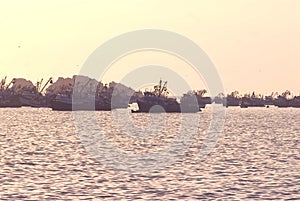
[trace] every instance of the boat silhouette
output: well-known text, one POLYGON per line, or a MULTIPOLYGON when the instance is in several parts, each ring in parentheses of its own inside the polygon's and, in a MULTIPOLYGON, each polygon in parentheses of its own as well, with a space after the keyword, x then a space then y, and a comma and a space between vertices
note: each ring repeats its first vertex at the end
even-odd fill
POLYGON ((6 78, 8 77, 5 77, 5 78, 1 80, 0 87, 0 106, 1 108, 6 107, 11 107, 15 108, 23 106, 22 105, 21 101, 20 103, 19 95, 14 92, 10 87, 15 81, 15 79, 12 79, 10 83, 7 86, 6 83, 6 78))
POLYGON ((37 107, 49 107, 50 105, 51 96, 47 96, 43 95, 44 90, 45 90, 47 85, 54 83, 52 82, 52 78, 51 76, 42 88, 42 84, 43 80, 42 78, 41 81, 37 82, 37 83, 33 90, 29 91, 25 91, 20 94, 20 97, 19 97, 22 104, 22 106, 37 107))
POLYGON ((84 76, 74 76, 68 87, 64 87, 65 90, 60 91, 50 102, 50 106, 52 110, 65 111, 89 110, 104 111, 109 111, 113 109, 120 108, 127 108, 130 97, 128 94, 128 88, 120 84, 113 82, 108 85, 89 78, 84 76))
POLYGON ((154 91, 152 92, 144 92, 144 96, 142 98, 138 99, 137 100, 138 110, 132 110, 132 113, 164 113, 162 112, 171 113, 195 113, 199 111, 200 111, 200 109, 195 96, 191 94, 192 95, 187 95, 187 94, 181 98, 180 103, 178 102, 176 98, 171 98, 166 95, 168 95, 167 86, 167 82, 162 83, 162 80, 160 80, 158 85, 154 85, 154 91))
POLYGON ((93 110, 100 111, 110 111, 112 108, 110 102, 104 100, 99 97, 89 97, 75 98, 71 96, 61 95, 57 95, 50 103, 52 110, 61 111, 90 111, 88 110, 93 111, 93 110))

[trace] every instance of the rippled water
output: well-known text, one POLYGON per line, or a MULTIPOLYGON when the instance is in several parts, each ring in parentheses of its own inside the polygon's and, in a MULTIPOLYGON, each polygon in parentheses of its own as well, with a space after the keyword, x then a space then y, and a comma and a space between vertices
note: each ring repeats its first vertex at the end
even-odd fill
MULTIPOLYGON (((245 109, 235 108, 226 109, 227 113, 224 131, 220 136, 216 146, 205 160, 199 160, 199 153, 205 133, 211 118, 209 109, 205 109, 200 115, 200 122, 197 134, 190 147, 181 155, 176 156, 178 160, 164 168, 140 173, 131 173, 124 171, 120 171, 110 164, 112 158, 103 156, 98 161, 88 154, 80 139, 74 124, 74 115, 70 112, 56 112, 48 109, 26 108, 0 109, 1 118, 0 127, 0 146, 1 150, 0 171, 0 200, 88 200, 92 199, 125 200, 168 200, 172 199, 189 200, 205 199, 236 200, 240 199, 253 200, 300 200, 300 109, 284 108, 249 108, 245 109)), ((137 154, 146 154, 164 147, 174 138, 180 126, 180 114, 166 114, 165 121, 157 117, 151 119, 149 114, 129 114, 129 118, 137 127, 142 128, 136 133, 132 133, 132 125, 116 123, 112 112, 95 112, 99 124, 105 133, 108 141, 118 149, 137 154), (150 128, 152 124, 160 125, 158 130, 159 134, 146 136, 142 134, 150 128)))

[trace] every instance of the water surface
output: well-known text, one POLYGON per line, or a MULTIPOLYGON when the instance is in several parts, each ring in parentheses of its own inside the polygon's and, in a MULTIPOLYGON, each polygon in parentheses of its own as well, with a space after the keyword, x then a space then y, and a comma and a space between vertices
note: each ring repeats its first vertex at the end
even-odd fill
MULTIPOLYGON (((56 112, 49 109, 26 108, 10 109, 1 108, 0 113, 1 117, 0 128, 0 150, 1 154, 0 167, 0 200, 88 200, 92 199, 123 200, 169 200, 173 199, 186 200, 196 200, 200 199, 215 200, 237 200, 241 199, 252 200, 300 200, 300 109, 292 108, 228 108, 224 130, 215 148, 205 160, 199 160, 199 151, 211 118, 209 109, 205 109, 200 115, 200 122, 197 135, 192 144, 178 159, 175 163, 165 168, 142 173, 129 173, 109 167, 110 157, 105 158, 101 162, 94 159, 85 149, 75 128, 73 114, 69 112, 56 112)), ((160 134, 147 137, 138 132, 130 136, 123 133, 131 129, 125 126, 118 126, 111 112, 96 112, 99 124, 106 132, 107 137, 117 148, 137 154, 146 153, 162 148, 172 140, 180 125, 180 114, 166 114, 167 122, 157 121, 151 121, 148 114, 130 114, 130 119, 141 128, 148 128, 154 123, 168 126, 159 128, 160 134)))

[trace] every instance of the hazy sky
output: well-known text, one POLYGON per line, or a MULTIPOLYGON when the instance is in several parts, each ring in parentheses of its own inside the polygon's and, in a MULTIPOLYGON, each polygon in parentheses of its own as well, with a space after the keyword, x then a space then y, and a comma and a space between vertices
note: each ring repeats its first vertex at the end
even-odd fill
MULTIPOLYGON (((0 3, 0 77, 7 75, 10 79, 14 77, 23 77, 36 81, 41 78, 47 79, 51 76, 55 78, 59 76, 71 76, 79 72, 81 66, 92 52, 104 42, 118 35, 129 31, 149 28, 170 30, 185 36, 197 43, 209 56, 216 66, 222 79, 226 91, 239 90, 243 92, 254 90, 264 93, 289 89, 298 94, 300 90, 300 0, 197 0, 193 1, 155 0, 108 1, 92 0, 43 0, 9 1, 3 0, 0 3)), ((110 73, 107 79, 116 80, 121 79, 116 69, 110 73)), ((125 57, 122 64, 132 66, 134 62, 127 64, 125 57)), ((169 63, 170 68, 177 64, 169 63)), ((150 64, 148 59, 145 65, 150 64)))

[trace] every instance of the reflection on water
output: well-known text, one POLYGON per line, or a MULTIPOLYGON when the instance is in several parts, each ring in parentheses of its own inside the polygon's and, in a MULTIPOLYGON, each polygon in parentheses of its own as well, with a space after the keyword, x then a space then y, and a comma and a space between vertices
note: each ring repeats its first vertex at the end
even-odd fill
MULTIPOLYGON (((0 200, 41 200, 45 199, 54 200, 86 199, 131 200, 139 199, 146 200, 160 200, 175 199, 186 200, 209 199, 214 200, 219 198, 223 200, 244 199, 251 200, 300 199, 300 124, 300 109, 256 108, 241 109, 237 108, 228 108, 224 130, 215 148, 205 160, 198 160, 199 150, 211 117, 208 108, 201 113, 198 133, 189 149, 175 163, 166 168, 146 173, 132 174, 107 167, 109 156, 106 160, 107 164, 99 162, 88 155, 80 141, 74 125, 74 118, 71 112, 55 112, 48 109, 18 108, 20 109, 0 109, 1 118, 0 125, 0 150, 1 154, 0 167, 0 200)), ((160 128, 160 134, 145 138, 140 134, 126 135, 126 126, 119 126, 113 123, 113 116, 111 112, 96 112, 99 123, 107 132, 106 136, 117 148, 134 153, 148 153, 164 147, 175 135, 180 124, 177 114, 167 114, 166 128, 160 128)), ((149 114, 130 114, 129 116, 141 130, 148 127, 156 120, 150 119, 149 114)))

